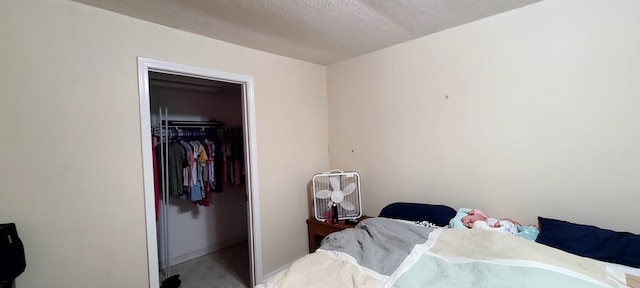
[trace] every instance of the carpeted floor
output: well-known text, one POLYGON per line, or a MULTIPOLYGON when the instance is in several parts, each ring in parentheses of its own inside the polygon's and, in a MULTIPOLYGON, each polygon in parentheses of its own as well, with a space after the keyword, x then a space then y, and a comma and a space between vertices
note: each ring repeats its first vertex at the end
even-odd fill
POLYGON ((171 267, 171 275, 179 274, 182 282, 181 288, 233 288, 250 287, 248 243, 245 241, 212 253, 192 260, 175 265, 171 267))

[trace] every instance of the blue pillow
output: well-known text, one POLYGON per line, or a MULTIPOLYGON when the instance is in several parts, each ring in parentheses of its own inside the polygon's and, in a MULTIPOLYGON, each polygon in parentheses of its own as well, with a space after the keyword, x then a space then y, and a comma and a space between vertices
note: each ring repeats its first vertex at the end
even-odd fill
POLYGON ((607 262, 621 264, 637 268, 640 268, 640 235, 636 235, 628 232, 617 232, 610 230, 602 229, 594 226, 577 224, 560 220, 538 217, 540 229, 540 233, 537 238, 536 242, 571 253, 607 262))
POLYGON ((384 217, 412 221, 427 221, 441 227, 447 226, 450 220, 456 215, 456 211, 451 207, 443 205, 437 205, 413 203, 396 202, 388 205, 381 210, 379 217, 384 217))
POLYGON ((468 227, 464 226, 464 225, 461 220, 461 219, 469 214, 467 213, 473 209, 467 208, 459 208, 454 218, 450 219, 449 223, 449 227, 452 228, 463 228, 468 229, 468 227))

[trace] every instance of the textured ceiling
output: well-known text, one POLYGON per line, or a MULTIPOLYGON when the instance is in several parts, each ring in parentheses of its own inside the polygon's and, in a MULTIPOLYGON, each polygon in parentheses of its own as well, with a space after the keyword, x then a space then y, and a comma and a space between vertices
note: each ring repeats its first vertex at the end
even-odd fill
POLYGON ((527 5, 542 0, 134 0, 72 0, 163 25, 256 49, 320 64, 330 64, 483 18, 527 5))

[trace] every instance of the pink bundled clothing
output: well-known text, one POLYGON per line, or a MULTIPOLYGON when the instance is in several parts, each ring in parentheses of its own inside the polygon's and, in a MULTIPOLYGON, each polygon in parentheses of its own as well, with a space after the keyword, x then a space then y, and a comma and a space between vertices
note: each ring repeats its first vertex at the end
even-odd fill
POLYGON ((484 217, 485 218, 489 218, 483 211, 475 209, 472 210, 468 212, 469 215, 478 214, 484 217))

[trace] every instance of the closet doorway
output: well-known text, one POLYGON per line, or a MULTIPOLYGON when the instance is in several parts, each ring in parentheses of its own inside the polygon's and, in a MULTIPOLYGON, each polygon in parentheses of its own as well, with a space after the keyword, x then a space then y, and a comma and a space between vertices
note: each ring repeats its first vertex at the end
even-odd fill
MULTIPOLYGON (((220 275, 220 271, 213 271, 216 267, 205 263, 208 253, 233 245, 230 253, 239 254, 246 253, 248 282, 249 288, 262 282, 257 166, 253 81, 252 77, 138 57, 138 68, 140 103, 148 261, 150 288, 159 287, 161 282, 168 277, 182 272, 174 264, 198 261, 197 268, 210 267, 212 273, 203 276, 220 275), (175 152, 180 143, 187 152, 190 143, 197 152, 200 142, 200 158, 196 157, 192 175, 186 160, 182 172, 176 172, 168 166, 175 158, 169 157, 169 151, 175 152)), ((218 281, 224 282, 223 275, 206 279, 214 284, 218 281)), ((188 287, 190 279, 183 279, 183 287, 188 287)))

